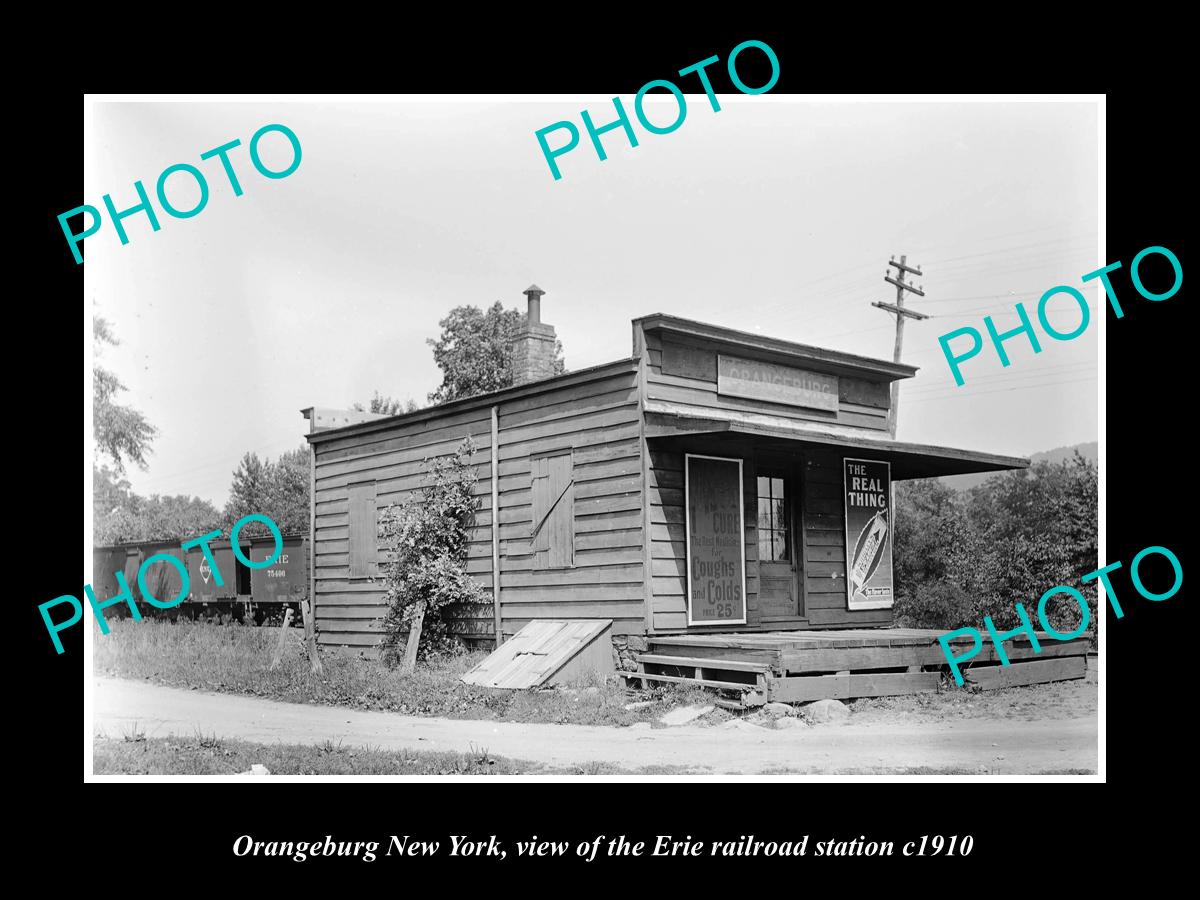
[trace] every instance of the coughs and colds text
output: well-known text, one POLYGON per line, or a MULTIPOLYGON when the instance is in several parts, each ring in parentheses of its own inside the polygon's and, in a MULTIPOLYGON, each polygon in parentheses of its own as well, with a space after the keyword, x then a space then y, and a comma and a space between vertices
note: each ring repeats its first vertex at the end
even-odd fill
POLYGON ((386 841, 335 840, 331 834, 314 841, 260 840, 249 834, 235 839, 232 850, 235 857, 263 856, 285 858, 297 862, 324 856, 351 857, 370 863, 382 858, 409 858, 443 856, 507 859, 511 854, 520 857, 577 857, 589 862, 599 857, 856 857, 901 856, 910 857, 969 856, 975 846, 972 835, 912 835, 900 840, 881 840, 865 835, 810 840, 809 834, 790 840, 763 840, 750 833, 731 840, 705 840, 686 835, 657 835, 653 841, 632 840, 623 835, 612 837, 601 834, 583 841, 547 840, 533 833, 528 840, 503 841, 492 834, 484 838, 455 834, 442 839, 420 839, 407 835, 390 835, 386 841))

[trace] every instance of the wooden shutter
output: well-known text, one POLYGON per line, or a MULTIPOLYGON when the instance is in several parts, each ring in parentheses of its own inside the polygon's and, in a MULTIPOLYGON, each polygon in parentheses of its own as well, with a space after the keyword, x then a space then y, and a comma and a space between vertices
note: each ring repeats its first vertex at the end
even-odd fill
POLYGON ((531 460, 533 523, 532 546, 534 569, 560 568, 573 566, 574 524, 574 490, 572 454, 565 453, 553 456, 536 457, 531 460))
POLYGON ((570 453, 549 458, 549 471, 550 493, 556 504, 551 511, 546 527, 550 531, 549 562, 549 568, 559 568, 573 565, 574 522, 574 500, 573 461, 570 453))
POLYGON ((366 577, 376 574, 378 535, 375 482, 349 485, 349 577, 366 577))

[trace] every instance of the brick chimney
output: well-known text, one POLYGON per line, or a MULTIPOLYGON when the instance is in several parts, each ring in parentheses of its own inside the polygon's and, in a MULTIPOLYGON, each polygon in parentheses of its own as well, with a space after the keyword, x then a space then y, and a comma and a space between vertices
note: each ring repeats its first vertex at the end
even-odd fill
POLYGON ((544 291, 534 284, 523 292, 527 298, 527 316, 525 329, 515 336, 512 343, 513 386, 544 379, 554 375, 556 336, 554 327, 540 321, 540 301, 544 291))

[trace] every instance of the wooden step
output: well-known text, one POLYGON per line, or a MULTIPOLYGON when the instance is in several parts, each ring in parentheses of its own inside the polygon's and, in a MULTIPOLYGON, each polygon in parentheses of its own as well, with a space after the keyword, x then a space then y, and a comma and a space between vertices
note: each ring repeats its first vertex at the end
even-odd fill
POLYGON ((641 672, 621 672, 620 676, 628 682, 639 681, 644 688, 647 681, 703 687, 720 691, 736 692, 740 699, 739 708, 762 706, 767 702, 766 692, 763 685, 670 676, 641 672))
POLYGON ((640 663, 677 666, 689 668, 699 668, 745 672, 764 673, 771 671, 771 664, 712 658, 686 657, 658 654, 637 654, 634 659, 640 663))
POLYGON ((663 675, 643 672, 621 672, 621 677, 627 680, 646 680, 670 683, 678 683, 745 692, 757 689, 758 685, 754 684, 687 677, 663 675))

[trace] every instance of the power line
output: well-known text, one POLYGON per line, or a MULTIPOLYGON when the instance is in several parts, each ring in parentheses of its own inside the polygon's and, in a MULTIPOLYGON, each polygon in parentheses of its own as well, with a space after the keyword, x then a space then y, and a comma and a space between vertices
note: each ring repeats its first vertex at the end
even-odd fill
POLYGON ((1086 252, 1081 250, 1065 255, 1060 251, 1044 255, 1011 258, 985 268, 986 261, 950 264, 943 270, 952 276, 961 276, 967 272, 971 273, 973 277, 983 277, 994 274, 1036 270, 1058 265, 1066 265, 1087 267, 1089 262, 1077 262, 1085 257, 1086 252))
MULTIPOLYGON (((936 262, 955 262, 975 256, 983 256, 996 255, 1014 250, 1080 240, 1082 237, 1072 235, 1067 237, 1057 238, 1046 241, 1011 247, 998 248, 960 256, 932 260, 936 262)), ((826 306, 828 302, 854 292, 860 286, 873 281, 873 279, 859 279, 851 284, 845 284, 822 295, 823 302, 817 304, 818 308, 826 306)), ((807 285, 816 285, 834 278, 871 268, 872 264, 865 263, 807 281, 807 285)), ((1033 234, 1060 227, 1055 224, 1032 229, 1026 229, 999 235, 994 235, 979 239, 978 243, 1010 237, 1033 234)), ((761 311, 768 312, 795 304, 789 300, 783 300, 759 307, 761 311)), ((804 309, 798 310, 792 315, 808 315, 811 311, 813 303, 809 300, 804 309)), ((837 309, 825 314, 821 317, 836 313, 837 309)), ((1055 253, 1063 252, 1060 247, 1055 253)))
MULTIPOLYGON (((1011 385, 1026 381, 1035 382, 1046 377, 1075 376, 1097 368, 1096 363, 1085 363, 1066 365, 1053 372, 1022 373, 1012 373, 1006 372, 972 377, 972 384, 981 384, 988 388, 1000 385, 1011 385)), ((922 395, 944 391, 961 392, 962 388, 949 384, 939 383, 916 386, 907 393, 911 395, 922 395)))
POLYGON ((1069 380, 1056 381, 1012 387, 1003 387, 989 390, 952 393, 939 396, 923 396, 911 401, 915 403, 926 402, 932 400, 950 399, 956 397, 974 397, 1001 392, 1018 392, 1026 390, 1033 390, 1042 388, 1094 381, 1098 378, 1098 374, 1084 378, 1069 380))
POLYGON ((1018 237, 1043 232, 1049 230, 1062 228, 1063 226, 1055 224, 1031 229, 1023 229, 1018 231, 1005 233, 997 235, 991 235, 977 239, 981 243, 987 241, 1013 237, 1018 237))
MULTIPOLYGON (((1066 242, 1084 241, 1085 238, 1072 236, 1010 247, 1006 247, 953 257, 939 259, 935 258, 929 261, 937 264, 950 263, 982 256, 997 254, 1038 247, 1047 248, 1048 245, 1066 242)), ((1090 236, 1094 237, 1096 233, 1091 231, 1090 236)))
MULTIPOLYGON (((214 461, 189 468, 166 474, 156 472, 148 475, 146 481, 142 486, 142 490, 149 490, 154 486, 200 472, 207 472, 215 468, 228 465, 228 461, 214 461)), ((298 435, 298 439, 282 439, 242 452, 247 452, 266 455, 268 451, 277 449, 285 443, 294 443, 298 446, 303 437, 298 435)), ((230 473, 236 469, 236 462, 230 473)), ((204 475, 205 478, 217 476, 204 475)))

